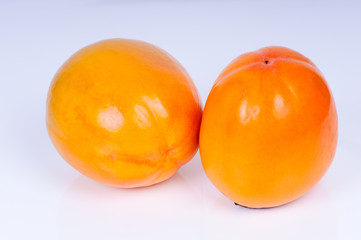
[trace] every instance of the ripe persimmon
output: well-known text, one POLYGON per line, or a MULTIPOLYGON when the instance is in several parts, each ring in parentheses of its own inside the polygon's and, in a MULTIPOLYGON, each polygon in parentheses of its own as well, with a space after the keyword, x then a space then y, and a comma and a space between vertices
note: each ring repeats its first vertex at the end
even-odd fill
POLYGON ((47 101, 46 122, 49 135, 57 150, 68 163, 83 174, 97 181, 113 186, 127 188, 147 186, 160 182, 174 175, 179 168, 193 157, 198 147, 198 137, 202 111, 201 103, 195 86, 190 77, 180 63, 167 53, 156 46, 141 41, 121 39, 111 39, 98 42, 80 50, 70 57, 57 72, 50 86, 47 101))
POLYGON ((337 115, 334 100, 330 90, 323 76, 316 66, 310 60, 299 53, 284 47, 267 47, 257 51, 241 55, 230 63, 218 77, 208 97, 203 114, 200 133, 200 151, 202 163, 205 171, 212 183, 226 196, 239 205, 254 208, 262 208, 278 206, 296 199, 311 189, 323 176, 333 160, 337 143, 337 115))

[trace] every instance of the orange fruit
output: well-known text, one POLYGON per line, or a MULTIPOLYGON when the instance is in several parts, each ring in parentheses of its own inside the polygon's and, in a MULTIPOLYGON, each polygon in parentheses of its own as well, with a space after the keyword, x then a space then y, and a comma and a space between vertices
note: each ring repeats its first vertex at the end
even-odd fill
POLYGON ((151 185, 167 179, 176 173, 179 168, 193 157, 198 147, 198 136, 202 112, 200 99, 194 84, 184 68, 169 54, 157 47, 141 41, 121 39, 112 39, 95 43, 80 50, 70 57, 57 72, 50 86, 47 101, 46 122, 49 135, 57 150, 68 163, 83 174, 97 181, 113 186, 125 188, 139 187, 151 185))
POLYGON ((329 88, 322 74, 311 61, 299 53, 283 47, 267 47, 257 51, 241 55, 230 63, 218 77, 208 97, 203 114, 200 133, 200 151, 202 163, 205 171, 212 183, 226 196, 237 204, 252 208, 264 208, 278 206, 293 201, 311 189, 323 176, 333 160, 337 142, 337 115, 334 100, 329 88))

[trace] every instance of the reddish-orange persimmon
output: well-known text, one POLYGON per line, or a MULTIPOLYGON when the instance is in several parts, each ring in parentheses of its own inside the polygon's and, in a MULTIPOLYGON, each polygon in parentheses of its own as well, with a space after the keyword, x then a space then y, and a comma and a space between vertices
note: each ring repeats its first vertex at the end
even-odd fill
POLYGON ((299 53, 283 47, 268 47, 242 55, 230 63, 217 79, 208 97, 204 110, 200 133, 200 150, 203 167, 210 180, 221 192, 237 204, 252 208, 261 208, 278 206, 296 199, 312 188, 322 177, 332 162, 335 153, 337 141, 337 115, 334 100, 329 88, 322 74, 311 61, 299 53))
POLYGON ((46 120, 48 132, 57 150, 68 163, 85 175, 97 181, 114 186, 128 188, 146 186, 160 182, 174 175, 179 168, 193 157, 198 147, 198 135, 202 112, 200 99, 196 89, 191 79, 183 67, 170 55, 156 46, 140 41, 120 39, 112 39, 99 42, 83 48, 68 59, 56 74, 51 84, 48 94, 46 120))

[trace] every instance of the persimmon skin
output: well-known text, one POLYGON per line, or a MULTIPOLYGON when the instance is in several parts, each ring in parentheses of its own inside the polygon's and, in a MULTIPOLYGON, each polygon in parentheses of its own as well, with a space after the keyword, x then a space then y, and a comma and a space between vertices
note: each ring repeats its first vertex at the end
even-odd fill
POLYGON ((98 42, 81 49, 68 59, 57 72, 51 83, 48 94, 46 112, 46 123, 49 135, 57 150, 68 163, 80 172, 96 181, 116 187, 127 188, 148 186, 165 180, 175 174, 179 168, 193 157, 198 147, 199 130, 202 112, 201 102, 194 84, 184 68, 170 55, 156 46, 140 41, 124 39, 111 39, 98 42))
POLYGON ((216 80, 205 105, 200 132, 200 151, 202 163, 205 171, 212 183, 226 196, 239 205, 251 208, 265 208, 279 206, 295 200, 311 189, 323 176, 332 162, 336 149, 338 132, 337 115, 334 100, 330 90, 322 74, 311 61, 299 53, 285 47, 266 47, 254 52, 244 54, 237 58, 228 65, 216 80))

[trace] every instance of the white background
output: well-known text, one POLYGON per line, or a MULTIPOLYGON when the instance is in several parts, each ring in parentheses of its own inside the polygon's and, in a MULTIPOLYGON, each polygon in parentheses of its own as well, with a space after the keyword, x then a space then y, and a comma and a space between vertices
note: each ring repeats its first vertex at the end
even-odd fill
POLYGON ((130 0, 48 1, 0 1, 0 239, 228 239, 361 239, 361 145, 360 141, 361 129, 361 2, 299 1, 295 3, 288 1, 190 1, 159 0, 153 1, 130 0), (334 94, 339 116, 339 142, 336 156, 330 169, 320 183, 306 195, 293 203, 277 208, 265 210, 251 210, 237 206, 217 191, 208 180, 202 169, 199 154, 170 180, 149 188, 126 190, 111 188, 95 182, 81 175, 73 169, 59 156, 48 138, 45 127, 45 104, 48 87, 55 72, 70 55, 82 47, 100 40, 114 37, 139 39, 155 44, 169 52, 182 63, 194 80, 204 103, 214 80, 223 68, 234 58, 243 53, 271 45, 282 45, 297 50, 314 61, 324 74, 334 94))

